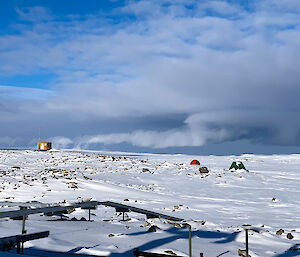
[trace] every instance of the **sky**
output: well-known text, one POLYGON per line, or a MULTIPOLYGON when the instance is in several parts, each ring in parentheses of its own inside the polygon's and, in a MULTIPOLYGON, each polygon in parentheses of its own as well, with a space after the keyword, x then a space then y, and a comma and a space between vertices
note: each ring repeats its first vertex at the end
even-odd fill
POLYGON ((209 154, 276 153, 300 153, 300 105, 298 99, 300 95, 300 4, 298 0, 209 1, 201 0, 123 0, 75 0, 71 1, 1 0, 0 17, 0 148, 33 148, 38 140, 53 142, 55 148, 66 148, 167 153, 209 154))

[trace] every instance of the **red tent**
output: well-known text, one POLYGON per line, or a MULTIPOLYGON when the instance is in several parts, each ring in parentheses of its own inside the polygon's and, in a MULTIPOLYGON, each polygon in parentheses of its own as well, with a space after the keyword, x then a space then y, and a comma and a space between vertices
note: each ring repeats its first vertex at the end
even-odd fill
POLYGON ((200 162, 197 160, 192 160, 190 164, 191 165, 200 165, 200 162))

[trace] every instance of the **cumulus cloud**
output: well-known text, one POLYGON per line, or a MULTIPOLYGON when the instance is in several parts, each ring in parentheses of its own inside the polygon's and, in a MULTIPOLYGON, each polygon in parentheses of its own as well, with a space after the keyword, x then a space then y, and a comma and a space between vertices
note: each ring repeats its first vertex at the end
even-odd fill
MULTIPOLYGON (((29 96, 16 106, 11 99, 11 94, 0 90, 6 105, 0 111, 6 124, 15 124, 25 119, 33 126, 43 124, 45 133, 65 136, 55 139, 59 148, 75 145, 87 147, 92 144, 110 144, 129 143, 137 146, 158 148, 194 146, 244 139, 265 144, 300 145, 300 126, 298 98, 299 93, 300 37, 299 9, 294 7, 296 2, 291 1, 283 8, 279 1, 257 1, 249 8, 230 1, 129 1, 123 8, 116 8, 106 17, 94 15, 56 20, 48 19, 47 23, 37 20, 15 35, 0 35, 0 74, 8 76, 19 74, 34 74, 45 71, 56 74, 57 79, 48 92, 44 91, 47 100, 37 105, 29 96), (119 19, 117 23, 111 22, 112 18, 119 19), (48 98, 50 91, 56 93, 48 98)), ((27 89, 20 95, 40 94, 27 89)), ((33 9, 26 12, 29 17, 33 9)))
POLYGON ((184 147, 187 146, 202 146, 209 142, 212 143, 218 143, 224 141, 230 137, 230 132, 222 129, 209 129, 204 127, 198 126, 197 127, 185 126, 185 127, 163 131, 147 131, 139 130, 129 133, 119 133, 105 134, 90 136, 85 136, 77 139, 76 148, 87 148, 91 145, 100 144, 108 145, 115 144, 128 143, 134 146, 152 148, 184 147))
POLYGON ((73 141, 70 139, 66 137, 59 136, 55 136, 57 137, 49 138, 48 141, 52 142, 52 147, 56 149, 64 149, 71 145, 72 145, 73 141))

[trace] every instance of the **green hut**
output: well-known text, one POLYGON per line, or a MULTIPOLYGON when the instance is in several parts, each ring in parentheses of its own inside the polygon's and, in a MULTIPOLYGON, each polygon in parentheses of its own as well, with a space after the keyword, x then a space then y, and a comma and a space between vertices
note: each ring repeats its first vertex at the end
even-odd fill
POLYGON ((237 170, 246 170, 246 169, 243 163, 241 162, 234 161, 234 163, 233 161, 229 169, 230 170, 234 170, 232 169, 237 170))

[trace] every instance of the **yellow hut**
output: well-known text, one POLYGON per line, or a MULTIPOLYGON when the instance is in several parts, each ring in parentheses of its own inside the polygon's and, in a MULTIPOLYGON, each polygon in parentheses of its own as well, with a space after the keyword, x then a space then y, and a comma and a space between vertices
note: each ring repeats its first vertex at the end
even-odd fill
POLYGON ((44 151, 50 150, 52 147, 52 146, 51 142, 38 142, 37 145, 37 150, 44 151))

